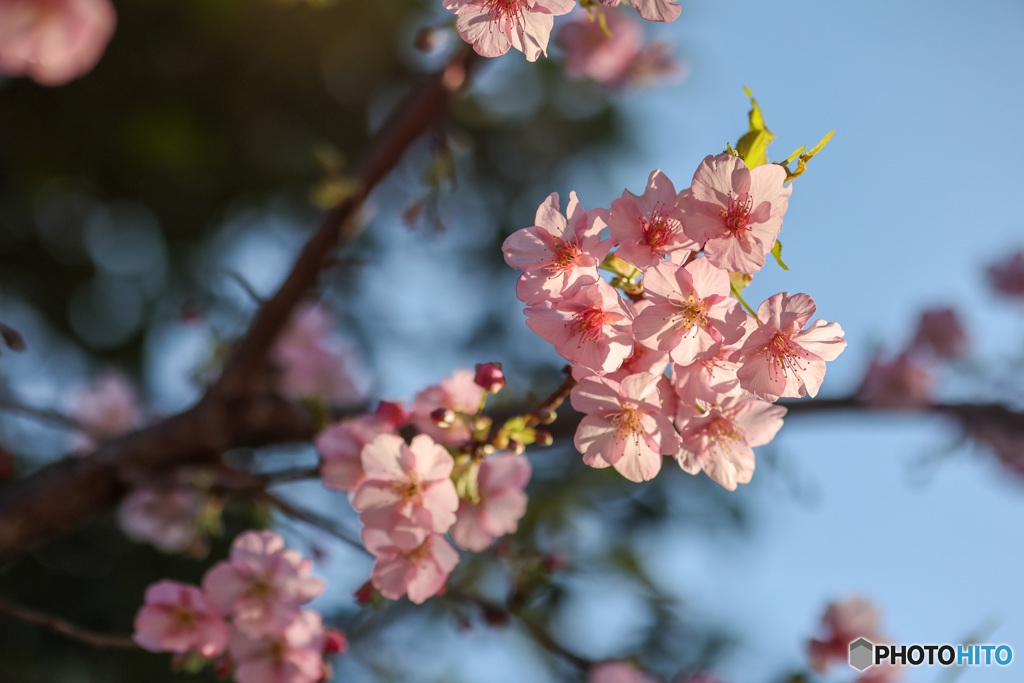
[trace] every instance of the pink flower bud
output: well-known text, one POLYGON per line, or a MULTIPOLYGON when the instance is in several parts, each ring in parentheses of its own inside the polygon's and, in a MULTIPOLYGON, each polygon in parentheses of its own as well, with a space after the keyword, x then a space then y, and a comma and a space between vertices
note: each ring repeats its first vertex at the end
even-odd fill
POLYGON ((476 365, 475 383, 490 393, 496 393, 502 389, 505 385, 505 378, 500 363, 492 362, 476 365))
POLYGON ((375 593, 375 589, 371 581, 367 581, 354 593, 354 597, 357 604, 362 605, 368 605, 372 600, 375 593))
POLYGON ((323 652, 327 655, 343 654, 347 652, 349 645, 346 637, 344 633, 335 629, 325 629, 324 647, 323 652))
POLYGON ((381 401, 377 408, 376 415, 396 428, 400 428, 409 423, 410 415, 405 411, 400 403, 388 401, 381 401))
POLYGON ((434 425, 444 428, 452 425, 455 421, 457 417, 454 411, 443 408, 439 408, 430 412, 430 418, 434 425))

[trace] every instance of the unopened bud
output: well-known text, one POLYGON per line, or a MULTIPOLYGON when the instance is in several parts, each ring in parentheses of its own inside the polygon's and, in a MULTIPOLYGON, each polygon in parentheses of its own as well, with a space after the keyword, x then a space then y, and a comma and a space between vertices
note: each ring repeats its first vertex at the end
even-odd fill
POLYGON ((542 408, 537 413, 540 424, 552 424, 557 418, 557 413, 553 410, 546 408, 542 408))
POLYGON ((409 419, 408 415, 400 403, 388 401, 381 401, 376 411, 376 415, 380 418, 386 421, 395 427, 400 428, 404 426, 408 423, 409 419))
POLYGON ((425 52, 429 52, 437 48, 440 42, 437 29, 432 27, 424 27, 417 32, 414 42, 416 49, 425 52))
POLYGON ((324 641, 323 650, 324 654, 329 655, 343 654, 348 651, 348 642, 344 633, 336 629, 326 629, 324 635, 324 641))
POLYGON ((375 589, 373 586, 371 581, 367 581, 355 592, 354 597, 358 605, 367 605, 372 601, 375 593, 375 589))
POLYGON ((542 561, 544 568, 551 572, 556 572, 564 570, 568 567, 568 560, 562 553, 556 552, 552 552, 545 555, 542 561))
POLYGON ((457 417, 453 410, 442 408, 438 408, 430 413, 430 417, 432 421, 436 426, 444 428, 449 427, 453 424, 457 417))
POLYGON ((535 435, 536 443, 541 446, 548 446, 552 445, 554 440, 553 435, 549 432, 542 430, 536 430, 535 435))
POLYGON ((23 337, 19 332, 0 322, 0 334, 6 346, 12 350, 18 352, 24 351, 26 347, 23 337))
POLYGON ((490 362, 476 365, 475 383, 490 393, 496 393, 502 389, 505 385, 505 378, 502 369, 501 364, 496 362, 490 362))

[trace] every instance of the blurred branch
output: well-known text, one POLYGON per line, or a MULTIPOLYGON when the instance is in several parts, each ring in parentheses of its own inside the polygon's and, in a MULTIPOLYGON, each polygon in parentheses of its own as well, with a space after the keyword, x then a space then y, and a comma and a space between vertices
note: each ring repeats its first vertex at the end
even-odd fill
POLYGON ((323 531, 362 552, 369 554, 360 539, 338 525, 330 518, 294 505, 276 494, 264 493, 261 497, 276 508, 283 514, 292 519, 303 522, 323 531))
POLYGON ((273 393, 265 362, 276 338, 289 319, 294 308, 316 284, 321 270, 332 261, 335 250, 359 232, 357 214, 366 196, 399 162, 408 148, 420 135, 443 122, 452 96, 463 86, 478 57, 468 48, 417 88, 406 102, 400 104, 371 144, 354 174, 358 189, 326 215, 316 233, 308 241, 281 287, 261 308, 229 358, 219 379, 193 408, 137 432, 101 445, 89 457, 71 457, 46 467, 0 492, 0 564, 111 511, 131 488, 133 482, 152 479, 186 465, 216 463, 222 453, 231 449, 311 439, 317 431, 311 417, 298 406, 273 393))
POLYGON ((61 618, 46 614, 24 607, 16 605, 0 600, 0 613, 10 616, 23 621, 42 626, 60 634, 98 648, 109 648, 134 649, 139 647, 131 638, 94 633, 79 627, 61 618))
POLYGON ((75 419, 58 411, 30 406, 21 403, 10 399, 0 398, 0 411, 6 412, 23 416, 71 430, 87 432, 75 419))

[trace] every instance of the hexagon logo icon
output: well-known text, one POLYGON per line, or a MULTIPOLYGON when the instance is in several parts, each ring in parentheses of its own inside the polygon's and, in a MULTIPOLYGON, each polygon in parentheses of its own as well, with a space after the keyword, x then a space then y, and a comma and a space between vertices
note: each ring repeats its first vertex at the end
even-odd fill
POLYGON ((859 671, 863 671, 873 665, 873 644, 869 641, 862 637, 850 643, 849 648, 849 664, 859 671))

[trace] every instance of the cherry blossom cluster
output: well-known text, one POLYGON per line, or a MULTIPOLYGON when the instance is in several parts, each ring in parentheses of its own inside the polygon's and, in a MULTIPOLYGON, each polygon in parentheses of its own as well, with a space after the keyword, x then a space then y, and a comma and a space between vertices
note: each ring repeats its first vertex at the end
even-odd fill
POLYGON ((324 581, 311 576, 312 561, 285 547, 281 537, 270 531, 249 531, 239 536, 232 545, 230 559, 212 566, 204 576, 201 588, 166 580, 151 585, 145 593, 145 604, 136 615, 134 639, 141 647, 154 652, 167 652, 213 661, 216 671, 223 676, 231 672, 236 683, 313 683, 325 679, 327 671, 323 655, 338 653, 346 648, 344 637, 339 632, 324 628, 321 617, 317 612, 301 607, 323 592, 324 581))
POLYGON ((527 324, 573 365, 572 406, 585 414, 574 439, 588 466, 613 468, 632 481, 650 480, 660 471, 663 456, 672 456, 689 474, 702 471, 728 490, 750 480, 754 467, 753 447, 769 442, 780 428, 786 408, 772 404, 781 397, 815 396, 824 376, 826 361, 834 360, 846 346, 840 325, 812 319, 817 306, 808 294, 775 293, 748 315, 738 295, 774 249, 792 189, 783 166, 768 163, 751 169, 737 156, 726 153, 705 158, 696 170, 690 187, 678 192, 664 172, 653 171, 641 196, 626 191, 608 208, 585 210, 572 192, 564 215, 554 193, 537 210, 535 224, 511 235, 502 246, 507 264, 524 272, 517 283, 517 296, 526 303, 527 324), (607 270, 614 276, 607 282, 598 270, 607 270))
MULTIPOLYGON (((471 45, 478 54, 485 57, 503 56, 511 47, 522 52, 528 61, 536 61, 542 53, 546 56, 551 31, 554 25, 554 17, 568 14, 576 5, 576 0, 444 0, 444 8, 456 15, 456 28, 463 40, 471 45)), ((631 4, 645 20, 670 23, 680 16, 681 8, 671 0, 632 0, 631 4)), ((610 8, 616 8, 622 0, 585 0, 581 4, 592 12, 603 13, 599 5, 610 8)))
POLYGON ((522 453, 496 450, 486 442, 491 423, 481 415, 487 393, 499 391, 505 381, 497 364, 483 364, 474 371, 461 370, 417 394, 408 413, 395 403, 383 402, 375 413, 344 420, 325 429, 316 440, 325 487, 348 493, 351 504, 361 515, 363 543, 376 559, 370 582, 385 598, 398 599, 406 595, 415 604, 441 592, 460 557, 445 536, 463 550, 483 551, 499 537, 515 531, 528 503, 524 490, 532 472, 522 453), (399 430, 412 425, 419 433, 408 442, 399 434, 399 430))

